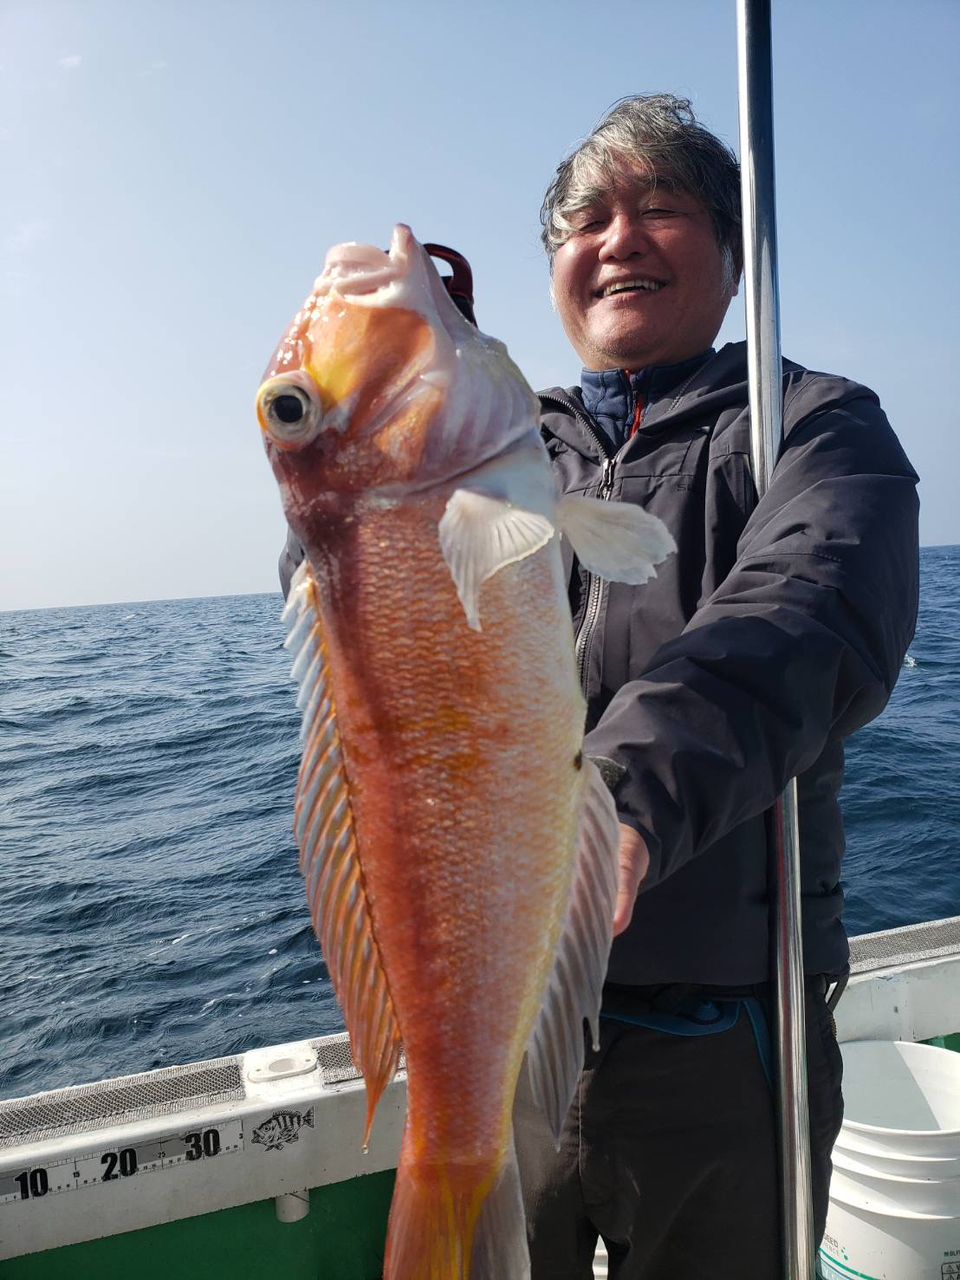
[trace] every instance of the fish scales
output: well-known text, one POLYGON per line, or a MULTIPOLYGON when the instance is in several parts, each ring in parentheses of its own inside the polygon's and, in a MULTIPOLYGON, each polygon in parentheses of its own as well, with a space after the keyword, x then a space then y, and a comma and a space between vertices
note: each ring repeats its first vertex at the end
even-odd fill
POLYGON ((484 1139, 489 1160, 498 1161, 506 1146, 505 1076, 516 1076, 552 960, 569 891, 580 794, 577 758, 582 740, 583 710, 557 578, 557 557, 542 552, 503 571, 484 585, 481 608, 498 623, 480 633, 468 630, 435 531, 448 494, 431 502, 359 515, 350 524, 325 608, 329 665, 367 892, 407 1054, 410 1106, 415 1130, 422 1110, 433 1140, 460 1152, 484 1139))
POLYGON ((384 1280, 522 1280, 530 1274, 510 1112, 525 1051, 535 1095, 558 1135, 582 1062, 584 1017, 595 1023, 611 934, 616 885, 617 824, 613 803, 594 764, 581 756, 585 704, 577 680, 557 533, 562 528, 588 570, 634 584, 648 580, 673 543, 660 523, 636 509, 580 498, 558 498, 536 424, 536 400, 503 348, 468 325, 448 298, 428 258, 408 229, 400 226, 388 253, 355 244, 331 249, 321 278, 279 346, 258 396, 258 414, 288 520, 306 550, 287 605, 305 723, 295 825, 312 913, 368 1092, 368 1126, 403 1045, 408 1063, 408 1112, 388 1233, 384 1280))

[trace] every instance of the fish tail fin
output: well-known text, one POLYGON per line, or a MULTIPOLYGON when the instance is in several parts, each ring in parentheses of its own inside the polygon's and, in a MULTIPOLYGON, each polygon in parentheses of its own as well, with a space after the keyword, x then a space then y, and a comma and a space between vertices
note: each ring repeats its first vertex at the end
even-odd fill
POLYGON ((512 1138, 505 1168, 491 1188, 491 1177, 470 1177, 460 1168, 452 1179, 449 1168, 419 1165, 412 1157, 409 1140, 405 1137, 391 1210, 383 1280, 507 1280, 529 1280, 529 1262, 517 1163, 512 1138))

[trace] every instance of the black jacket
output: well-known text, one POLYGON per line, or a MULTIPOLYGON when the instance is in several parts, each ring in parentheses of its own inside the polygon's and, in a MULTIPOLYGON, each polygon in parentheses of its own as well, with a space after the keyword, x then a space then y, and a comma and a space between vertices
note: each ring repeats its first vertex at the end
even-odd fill
POLYGON ((791 775, 799 776, 804 958, 807 973, 840 973, 848 962, 839 878, 844 835, 838 801, 843 769, 843 739, 880 713, 895 683, 915 625, 918 590, 917 479, 871 390, 784 361, 784 445, 765 499, 758 504, 751 472, 745 344, 731 344, 705 361, 681 387, 658 393, 654 382, 639 431, 612 458, 608 438, 585 410, 579 389, 543 392, 542 433, 565 491, 639 503, 665 521, 679 547, 652 582, 638 588, 592 581, 564 547, 588 709, 586 752, 623 766, 615 792, 620 817, 645 835, 652 863, 628 930, 615 941, 608 977, 617 983, 753 983, 768 977, 768 906, 764 814, 791 775))

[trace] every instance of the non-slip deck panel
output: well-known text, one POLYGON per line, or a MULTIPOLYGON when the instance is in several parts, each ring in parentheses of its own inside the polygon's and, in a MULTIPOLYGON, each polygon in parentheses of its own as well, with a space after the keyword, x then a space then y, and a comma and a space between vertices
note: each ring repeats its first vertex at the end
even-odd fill
POLYGON ((0 1148, 48 1139, 68 1133, 78 1133, 244 1098, 245 1093, 241 1071, 242 1060, 236 1056, 181 1066, 162 1068, 151 1072, 53 1091, 29 1097, 0 1102, 0 1148))
POLYGON ((360 1076, 352 1060, 348 1034, 344 1032, 336 1036, 330 1036, 309 1041, 310 1046, 317 1054, 318 1066, 324 1086, 359 1080, 360 1076))
POLYGON ((857 974, 960 954, 960 916, 851 937, 851 972, 857 974))
MULTIPOLYGON (((310 1047, 316 1052, 323 1085, 327 1087, 361 1079, 361 1074, 354 1065, 351 1053, 348 1033, 343 1033, 309 1041, 310 1047)), ((405 1054, 401 1053, 398 1068, 398 1075, 403 1075, 406 1068, 405 1054)))

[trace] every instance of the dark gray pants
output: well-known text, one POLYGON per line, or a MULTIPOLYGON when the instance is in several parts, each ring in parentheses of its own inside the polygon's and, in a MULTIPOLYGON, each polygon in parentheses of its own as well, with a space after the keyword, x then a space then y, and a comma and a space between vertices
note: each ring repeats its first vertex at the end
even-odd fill
MULTIPOLYGON (((778 1185, 774 1105, 749 1019, 744 1012, 732 1028, 719 1034, 685 1037, 602 1019, 600 1051, 590 1049, 559 1152, 531 1098, 522 1072, 515 1122, 534 1280, 590 1280, 596 1241, 602 1235, 609 1254, 612 1280, 780 1280, 778 1185)), ((815 1229, 818 1244, 825 1227, 832 1147, 842 1121, 841 1059, 823 992, 808 989, 806 1014, 815 1229)))

